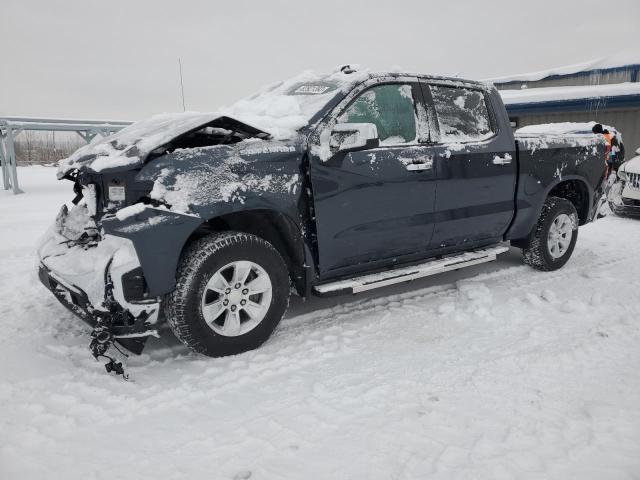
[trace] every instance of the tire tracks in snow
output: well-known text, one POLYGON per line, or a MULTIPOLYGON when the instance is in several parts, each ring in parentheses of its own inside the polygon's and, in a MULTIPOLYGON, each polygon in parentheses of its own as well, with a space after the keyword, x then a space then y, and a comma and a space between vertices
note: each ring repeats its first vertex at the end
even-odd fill
POLYGON ((505 290, 499 290, 495 293, 517 290, 531 286, 569 278, 574 276, 586 268, 595 269, 621 264, 626 260, 623 258, 613 259, 601 259, 590 250, 580 251, 577 257, 573 257, 567 265, 562 269, 551 272, 539 272, 526 265, 513 266, 487 273, 480 273, 455 281, 457 282, 433 286, 413 291, 382 297, 347 302, 338 306, 321 309, 287 318, 281 325, 278 335, 293 335, 310 326, 327 323, 334 324, 346 318, 366 313, 379 307, 386 307, 392 304, 397 303, 403 306, 412 306, 425 300, 431 301, 450 296, 454 296, 458 291, 458 285, 464 283, 480 283, 490 280, 497 279, 499 284, 504 284, 505 290), (599 259, 586 264, 578 263, 582 258, 594 257, 599 259), (521 275, 525 272, 530 272, 530 275, 521 275))
MULTIPOLYGON (((212 394, 223 395, 240 388, 307 369, 330 359, 357 353, 350 345, 353 337, 376 324, 383 324, 394 312, 388 312, 382 319, 379 312, 393 308, 411 308, 437 317, 438 301, 460 294, 459 286, 465 284, 483 285, 488 280, 498 280, 492 286, 493 295, 500 297, 541 284, 550 284, 573 277, 586 268, 592 270, 623 263, 624 259, 611 260, 598 257, 589 249, 581 252, 563 269, 552 272, 538 272, 525 265, 513 266, 486 273, 480 273, 460 279, 454 282, 388 296, 354 301, 294 316, 283 322, 272 339, 257 351, 248 352, 239 357, 218 358, 214 366, 208 365, 183 377, 184 381, 197 388, 197 384, 208 389, 212 394), (372 313, 373 320, 357 318, 372 313), (597 258, 585 264, 580 260, 597 258), (496 290, 496 284, 503 286, 496 290)), ((147 371, 163 366, 163 361, 134 368, 133 375, 143 377, 147 371)), ((509 357, 523 355, 522 351, 492 355, 486 362, 497 362, 509 357)), ((512 339, 501 347, 520 344, 521 339, 512 339)), ((180 361, 193 362, 195 357, 189 354, 180 361)), ((166 352, 168 360, 176 351, 170 348, 166 352)), ((385 334, 383 329, 378 334, 385 334)))

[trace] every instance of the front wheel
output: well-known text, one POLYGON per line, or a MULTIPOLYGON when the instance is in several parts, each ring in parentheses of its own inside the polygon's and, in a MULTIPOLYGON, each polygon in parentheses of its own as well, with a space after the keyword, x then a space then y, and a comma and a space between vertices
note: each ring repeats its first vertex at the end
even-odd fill
POLYGON ((578 217, 577 212, 573 204, 565 199, 557 197, 549 197, 544 203, 540 217, 537 223, 533 237, 523 251, 524 262, 536 269, 544 271, 550 271, 559 269, 568 261, 574 249, 578 234, 578 217))
POLYGON ((196 241, 187 248, 182 257, 178 268, 176 289, 165 298, 164 306, 166 318, 174 333, 181 341, 195 351, 213 357, 238 354, 258 347, 267 340, 280 321, 288 305, 290 288, 287 267, 281 255, 271 244, 256 236, 238 232, 227 232, 208 236, 196 241))

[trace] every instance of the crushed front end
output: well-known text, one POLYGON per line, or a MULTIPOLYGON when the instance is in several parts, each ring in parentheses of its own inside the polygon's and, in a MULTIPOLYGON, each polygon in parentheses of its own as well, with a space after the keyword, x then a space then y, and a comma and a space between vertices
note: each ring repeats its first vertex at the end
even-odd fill
MULTIPOLYGON (((94 356, 104 356, 109 346, 116 342, 133 353, 140 354, 149 335, 157 336, 156 325, 160 308, 159 299, 149 294, 133 243, 125 238, 106 234, 99 220, 95 187, 83 186, 76 180, 76 204, 70 209, 64 204, 55 221, 41 241, 38 249, 39 263, 38 272, 40 280, 64 306, 93 327, 91 347, 94 356)), ((118 371, 117 363, 110 362, 113 370, 118 371)))
MULTIPOLYGON (((203 195, 204 207, 218 206, 205 187, 213 184, 219 188, 238 179, 245 172, 235 173, 227 163, 231 157, 237 161, 245 147, 244 141, 263 142, 271 138, 269 134, 234 119, 216 114, 185 113, 161 115, 134 124, 111 136, 85 146, 59 163, 58 179, 72 181, 75 194, 72 208, 62 207, 55 222, 42 240, 38 250, 40 280, 68 309, 93 326, 91 349, 96 358, 104 355, 111 344, 117 343, 136 354, 141 352, 149 336, 155 336, 162 298, 175 288, 175 276, 182 249, 191 235, 203 225, 203 219, 198 212, 189 210, 195 200, 188 193, 203 195), (190 177, 192 187, 201 181, 203 189, 185 188, 177 182, 177 177, 190 177)), ((111 360, 106 367, 121 374, 121 366, 111 360)))

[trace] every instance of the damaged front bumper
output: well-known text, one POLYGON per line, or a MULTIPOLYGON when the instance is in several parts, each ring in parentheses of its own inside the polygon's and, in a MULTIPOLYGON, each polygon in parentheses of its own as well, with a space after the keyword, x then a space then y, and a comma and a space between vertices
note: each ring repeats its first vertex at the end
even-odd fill
POLYGON ((616 214, 625 216, 636 217, 640 217, 640 200, 630 199, 622 197, 619 202, 612 204, 611 208, 616 214))
POLYGON ((139 261, 131 241, 110 235, 98 236, 95 226, 83 205, 77 205, 69 214, 64 206, 54 225, 43 238, 38 250, 39 260, 38 273, 40 281, 67 308, 95 329, 99 328, 107 334, 110 341, 115 341, 131 352, 140 354, 149 336, 157 336, 156 327, 160 305, 159 299, 148 294, 139 261), (92 232, 91 236, 79 234, 80 230, 92 232))
POLYGON ((608 198, 610 207, 616 214, 626 216, 640 217, 640 189, 632 187, 628 182, 622 181, 618 181, 612 185, 608 198))

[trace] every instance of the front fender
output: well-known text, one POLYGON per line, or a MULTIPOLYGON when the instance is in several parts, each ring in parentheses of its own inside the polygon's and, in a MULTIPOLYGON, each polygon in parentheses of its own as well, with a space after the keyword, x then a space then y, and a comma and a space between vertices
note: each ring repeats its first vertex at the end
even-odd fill
POLYGON ((154 186, 148 196, 169 208, 147 206, 130 216, 120 214, 102 221, 105 233, 130 239, 135 246, 150 293, 155 296, 169 293, 175 286, 175 275, 180 256, 187 240, 202 224, 226 215, 253 210, 265 210, 278 212, 293 220, 300 230, 299 202, 303 192, 300 168, 300 148, 274 142, 242 142, 237 144, 178 150, 152 160, 146 164, 136 177, 137 181, 152 181, 154 186))
POLYGON ((164 209, 148 207, 137 214, 121 219, 114 217, 103 219, 102 225, 106 234, 129 239, 133 244, 138 257, 151 295, 158 296, 168 293, 175 287, 175 274, 182 249, 190 235, 202 224, 203 220, 195 216, 177 213, 164 209))

